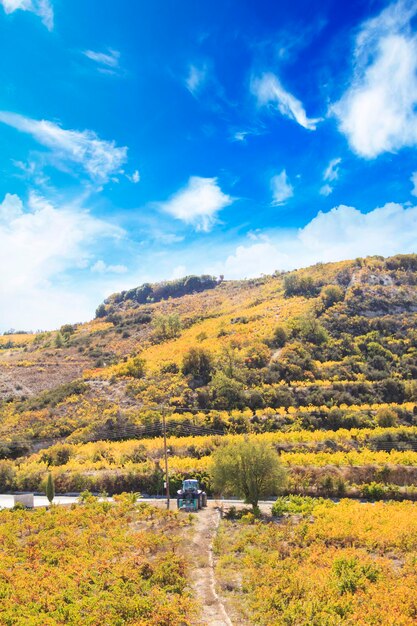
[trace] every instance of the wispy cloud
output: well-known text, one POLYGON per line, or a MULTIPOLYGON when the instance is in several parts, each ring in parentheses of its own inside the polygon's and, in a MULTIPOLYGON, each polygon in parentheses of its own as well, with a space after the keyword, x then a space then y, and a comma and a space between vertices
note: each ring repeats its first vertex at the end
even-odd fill
POLYGON ((58 165, 69 161, 80 165, 94 181, 103 184, 107 182, 111 176, 120 172, 123 165, 127 159, 127 147, 117 147, 114 141, 101 140, 92 130, 77 131, 73 130, 66 130, 52 122, 44 120, 36 120, 13 113, 0 111, 0 121, 22 132, 30 134, 40 144, 50 149, 52 161, 58 165))
POLYGON ((411 177, 411 179, 410 179, 413 185, 413 190, 412 188, 411 193, 413 196, 417 196, 417 172, 414 172, 411 177))
POLYGON ((106 74, 115 75, 119 75, 120 64, 120 52, 116 50, 110 48, 105 52, 100 52, 89 50, 82 51, 85 56, 96 64, 99 72, 106 74))
POLYGON ((399 0, 390 5, 376 17, 365 22, 356 39, 353 64, 354 68, 353 78, 349 87, 340 100, 331 109, 338 119, 341 132, 345 134, 353 151, 364 158, 374 158, 385 152, 394 152, 406 146, 411 147, 417 146, 417 36, 413 33, 410 22, 417 13, 417 0, 399 0))
POLYGON ((330 195, 333 191, 333 187, 328 183, 337 181, 339 177, 339 166, 341 162, 341 158, 336 158, 331 160, 326 168, 323 173, 323 180, 325 183, 320 190, 320 194, 326 196, 330 195))
POLYGON ((271 181, 271 185, 273 196, 273 205, 279 205, 283 204, 290 198, 294 195, 294 191, 292 186, 289 180, 285 168, 281 173, 272 177, 271 181))
POLYGON ((39 16, 44 24, 49 30, 53 30, 54 20, 53 6, 50 0, 0 0, 0 4, 2 4, 6 13, 9 14, 17 10, 29 11, 39 16))
POLYGON ((111 265, 106 264, 103 260, 99 260, 91 266, 91 271, 95 273, 104 274, 122 274, 127 272, 128 268, 124 265, 119 264, 111 265))
POLYGON ((319 118, 308 118, 302 102, 285 89, 276 75, 272 73, 266 73, 258 77, 252 78, 251 85, 251 91, 256 97, 259 106, 270 106, 276 108, 283 116, 293 120, 306 129, 311 130, 316 130, 317 124, 322 120, 319 118))
POLYGON ((355 208, 341 205, 326 213, 319 212, 303 229, 288 231, 277 231, 258 235, 255 242, 251 236, 247 242, 240 245, 221 263, 205 268, 206 271, 224 275, 228 278, 254 277, 262 273, 271 273, 276 270, 289 270, 310 265, 319 262, 328 262, 370 255, 382 255, 387 256, 399 253, 415 252, 417 245, 417 207, 407 207, 400 204, 391 203, 364 214, 355 208))
POLYGON ((137 184, 140 182, 141 178, 139 170, 135 170, 132 174, 126 174, 126 176, 132 183, 137 184))
POLYGON ((234 199, 222 191, 217 181, 217 178, 206 178, 195 176, 189 178, 187 185, 176 193, 167 201, 158 204, 159 208, 175 218, 193 226, 198 231, 208 232, 213 226, 216 221, 217 214, 224 208, 232 203, 234 199))
POLYGON ((328 196, 332 194, 333 190, 333 186, 332 188, 329 184, 324 184, 320 189, 320 194, 324 196, 328 196))
POLYGON ((209 71, 207 66, 205 63, 200 65, 192 64, 189 65, 187 77, 185 79, 185 84, 187 88, 191 94, 196 95, 200 92, 207 81, 209 71))

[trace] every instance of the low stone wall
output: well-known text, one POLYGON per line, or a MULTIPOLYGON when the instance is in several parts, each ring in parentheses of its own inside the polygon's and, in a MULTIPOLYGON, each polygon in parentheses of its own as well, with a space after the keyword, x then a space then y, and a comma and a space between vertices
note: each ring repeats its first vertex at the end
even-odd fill
POLYGON ((17 494, 19 495, 14 495, 14 504, 20 503, 21 504, 28 508, 34 508, 34 495, 32 494, 17 494))

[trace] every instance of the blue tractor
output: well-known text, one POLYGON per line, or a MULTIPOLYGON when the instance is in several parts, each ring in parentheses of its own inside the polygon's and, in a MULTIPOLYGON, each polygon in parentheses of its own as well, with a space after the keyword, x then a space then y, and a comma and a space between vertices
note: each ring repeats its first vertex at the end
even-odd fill
POLYGON ((207 494, 202 490, 200 488, 198 480, 192 479, 185 479, 182 484, 182 488, 177 491, 177 503, 178 509, 188 511, 196 511, 207 506, 207 494))

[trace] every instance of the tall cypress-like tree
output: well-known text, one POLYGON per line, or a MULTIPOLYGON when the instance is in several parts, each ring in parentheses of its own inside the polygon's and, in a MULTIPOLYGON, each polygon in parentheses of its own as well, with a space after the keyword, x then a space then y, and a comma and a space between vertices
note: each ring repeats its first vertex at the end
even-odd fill
POLYGON ((50 504, 53 500, 55 496, 55 487, 53 478, 51 473, 49 473, 48 476, 46 487, 46 495, 50 504))

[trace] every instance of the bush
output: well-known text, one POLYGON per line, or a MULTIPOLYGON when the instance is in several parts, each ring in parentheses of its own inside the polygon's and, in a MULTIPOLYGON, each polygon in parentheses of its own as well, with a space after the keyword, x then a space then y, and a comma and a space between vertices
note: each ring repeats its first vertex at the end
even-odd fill
POLYGON ((180 335, 182 327, 181 319, 178 314, 169 314, 167 315, 159 315, 155 317, 152 323, 154 328, 155 336, 158 339, 165 340, 174 338, 180 335))
POLYGON ((339 286, 335 285, 328 285, 322 289, 320 294, 323 304, 326 309, 331 307, 338 302, 342 301, 344 298, 344 291, 339 286))
POLYGON ((127 376, 139 379, 145 375, 146 367, 146 361, 138 356, 129 359, 123 364, 119 366, 117 374, 119 376, 127 376))
POLYGON ((284 346, 287 340, 287 333, 283 326, 277 326, 274 331, 272 337, 270 341, 270 345, 275 348, 280 348, 284 346))
POLYGON ((295 272, 284 277, 284 293, 285 297, 302 296, 309 298, 317 296, 320 292, 321 284, 316 282, 309 276, 299 276, 295 272))
POLYGON ((311 515, 315 507, 322 504, 326 504, 328 506, 333 506, 332 502, 323 498, 315 498, 307 496, 291 495, 289 496, 279 497, 273 505, 271 511, 273 516, 281 516, 285 513, 296 515, 294 514, 311 515))
POLYGON ((398 421, 398 416, 396 412, 389 408, 382 407, 377 410, 376 415, 376 419, 378 426, 385 427, 391 427, 396 425, 398 421))
POLYGON ((211 379, 213 368, 213 360, 210 352, 200 347, 193 347, 183 356, 182 373, 186 376, 190 376, 196 385, 194 386, 199 386, 207 384, 211 379))

